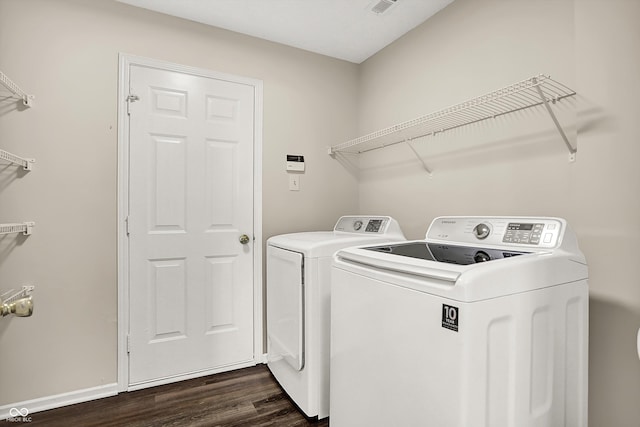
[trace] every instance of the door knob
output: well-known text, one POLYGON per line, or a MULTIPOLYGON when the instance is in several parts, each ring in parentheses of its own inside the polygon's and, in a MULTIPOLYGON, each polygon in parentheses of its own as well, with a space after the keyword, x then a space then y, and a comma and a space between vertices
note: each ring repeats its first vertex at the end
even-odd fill
POLYGON ((239 240, 241 244, 245 244, 249 243, 250 239, 248 235, 244 234, 242 234, 239 238, 239 240))

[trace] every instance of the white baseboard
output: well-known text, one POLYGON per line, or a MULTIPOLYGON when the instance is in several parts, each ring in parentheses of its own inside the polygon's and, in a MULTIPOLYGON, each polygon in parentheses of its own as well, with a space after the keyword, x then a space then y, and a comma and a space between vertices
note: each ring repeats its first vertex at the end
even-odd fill
POLYGON ((23 416, 26 411, 30 414, 46 410, 107 397, 118 395, 117 383, 100 386, 61 394, 0 406, 0 422, 14 416, 19 413, 23 416))

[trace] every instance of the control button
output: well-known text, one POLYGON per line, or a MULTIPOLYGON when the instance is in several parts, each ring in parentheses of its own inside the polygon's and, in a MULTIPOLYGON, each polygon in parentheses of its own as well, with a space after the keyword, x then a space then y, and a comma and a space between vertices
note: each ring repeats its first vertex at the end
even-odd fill
POLYGON ((544 236, 544 243, 551 243, 553 237, 553 233, 546 233, 544 236))
POLYGON ((483 223, 480 223, 475 226, 473 230, 474 235, 479 239, 484 239, 489 236, 491 230, 490 229, 488 225, 483 223))
POLYGON ((554 230, 556 228, 556 224, 554 223, 550 224, 549 223, 547 229, 550 230, 554 230))
POLYGON ((509 230, 504 234, 503 241, 505 243, 513 243, 514 235, 513 231, 509 230))

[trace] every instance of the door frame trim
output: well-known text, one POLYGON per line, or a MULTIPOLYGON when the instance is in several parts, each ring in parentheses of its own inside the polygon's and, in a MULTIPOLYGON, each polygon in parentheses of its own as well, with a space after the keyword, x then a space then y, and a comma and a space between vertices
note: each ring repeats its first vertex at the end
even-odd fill
MULTIPOLYGON (((263 276, 262 259, 263 255, 262 240, 262 142, 263 116, 263 82, 257 79, 222 73, 206 69, 172 63, 160 60, 128 54, 119 53, 118 100, 118 136, 117 197, 117 305, 117 383, 119 392, 129 390, 128 336, 129 328, 129 249, 126 223, 129 210, 129 126, 127 107, 127 98, 129 94, 129 69, 134 65, 188 74, 254 86, 254 164, 253 201, 254 254, 253 261, 254 269, 253 292, 254 350, 253 363, 264 363, 263 342, 263 276)), ((175 377, 148 384, 157 386, 162 382, 173 382, 175 377)))

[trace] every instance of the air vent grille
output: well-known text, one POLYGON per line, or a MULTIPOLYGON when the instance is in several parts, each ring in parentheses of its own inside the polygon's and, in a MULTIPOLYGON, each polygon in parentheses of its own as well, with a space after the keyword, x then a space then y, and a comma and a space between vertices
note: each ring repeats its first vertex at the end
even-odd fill
POLYGON ((377 14, 381 14, 385 12, 392 6, 396 4, 397 0, 380 0, 373 6, 371 10, 375 13, 377 14))

